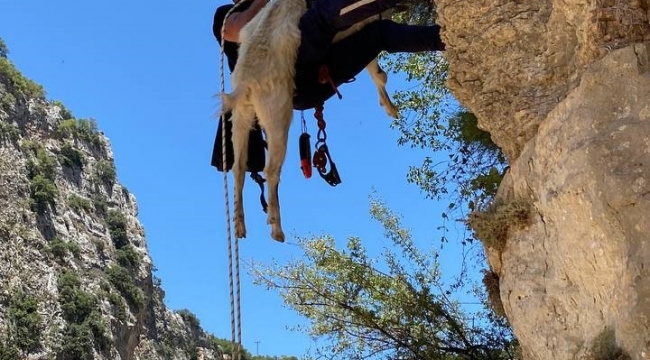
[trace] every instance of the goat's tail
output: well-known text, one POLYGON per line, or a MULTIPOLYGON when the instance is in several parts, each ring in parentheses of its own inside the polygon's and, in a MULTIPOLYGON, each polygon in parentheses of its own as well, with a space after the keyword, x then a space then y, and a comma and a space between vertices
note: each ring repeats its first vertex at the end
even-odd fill
POLYGON ((222 110, 221 109, 223 115, 224 114, 233 110, 236 106, 237 102, 240 97, 239 92, 235 90, 231 93, 222 92, 221 96, 222 110))

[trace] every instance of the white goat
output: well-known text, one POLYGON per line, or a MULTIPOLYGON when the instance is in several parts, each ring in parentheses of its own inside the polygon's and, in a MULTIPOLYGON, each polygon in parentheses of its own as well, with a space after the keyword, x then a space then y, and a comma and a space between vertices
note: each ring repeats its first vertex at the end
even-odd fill
MULTIPOLYGON (((284 241, 285 236, 282 230, 278 194, 278 188, 281 168, 285 158, 289 129, 293 115, 294 67, 301 38, 298 23, 306 8, 306 0, 275 0, 264 7, 241 31, 238 61, 231 78, 232 93, 222 95, 223 112, 232 111, 232 130, 234 154, 233 174, 235 179, 234 192, 234 211, 235 233, 239 239, 246 236, 242 196, 248 152, 248 134, 254 123, 256 116, 265 133, 268 149, 267 159, 264 171, 266 176, 269 192, 267 223, 272 227, 271 237, 280 242, 284 241)), ((367 68, 378 89, 381 104, 390 116, 396 118, 398 114, 385 89, 387 76, 374 59, 367 68)), ((358 30, 363 25, 357 25, 345 32, 348 34, 358 30)))

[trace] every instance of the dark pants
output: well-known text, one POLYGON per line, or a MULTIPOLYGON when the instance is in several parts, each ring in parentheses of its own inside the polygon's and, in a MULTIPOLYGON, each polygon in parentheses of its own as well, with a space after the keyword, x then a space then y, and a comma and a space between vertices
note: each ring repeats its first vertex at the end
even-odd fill
POLYGON ((444 50, 444 45, 441 40, 439 26, 419 26, 399 24, 389 20, 381 20, 368 24, 358 32, 334 44, 332 40, 337 32, 342 31, 357 23, 393 7, 402 0, 322 0, 316 0, 313 5, 302 17, 299 24, 302 36, 296 64, 296 91, 294 99, 294 108, 299 110, 312 108, 321 104, 335 93, 331 85, 318 83, 318 72, 321 65, 328 65, 331 79, 338 85, 353 78, 382 51, 393 52, 412 52, 444 50))

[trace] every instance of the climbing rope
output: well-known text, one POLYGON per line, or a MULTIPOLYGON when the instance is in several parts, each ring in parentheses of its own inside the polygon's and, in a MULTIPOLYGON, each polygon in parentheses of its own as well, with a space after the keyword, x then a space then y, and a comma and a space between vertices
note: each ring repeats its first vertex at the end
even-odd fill
MULTIPOLYGON (((220 116, 221 121, 222 139, 222 157, 224 186, 226 221, 227 227, 228 266, 229 272, 229 284, 231 315, 231 329, 232 359, 241 360, 242 345, 241 338, 241 312, 240 295, 241 295, 240 284, 239 240, 235 238, 234 247, 235 277, 233 275, 233 256, 232 235, 227 174, 226 127, 226 119, 223 110, 220 116)), ((244 1, 240 1, 229 10, 224 18, 224 22, 220 30, 221 35, 220 68, 220 76, 221 94, 225 92, 224 52, 225 41, 224 37, 225 19, 244 1)))

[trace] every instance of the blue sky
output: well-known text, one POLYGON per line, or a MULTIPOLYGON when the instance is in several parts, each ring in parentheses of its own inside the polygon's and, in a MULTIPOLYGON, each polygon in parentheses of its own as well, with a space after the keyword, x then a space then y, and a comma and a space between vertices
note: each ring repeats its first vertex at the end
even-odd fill
MULTIPOLYGON (((60 100, 79 118, 93 117, 112 143, 119 180, 136 196, 150 251, 166 294, 166 304, 173 309, 188 308, 198 316, 205 329, 220 337, 230 339, 230 319, 222 174, 208 165, 217 124, 211 117, 219 106, 213 95, 220 91, 219 49, 211 33, 213 11, 226 1, 188 0, 184 1, 80 0, 3 0, 0 6, 0 35, 9 47, 9 58, 26 76, 43 85, 50 99, 60 100)), ((344 183, 333 189, 317 176, 305 181, 300 171, 297 145, 300 129, 298 121, 294 121, 280 187, 280 196, 284 229, 288 237, 287 243, 281 244, 270 239, 270 230, 260 209, 258 188, 248 180, 245 192, 248 237, 240 243, 242 261, 282 261, 300 255, 292 237, 330 233, 342 243, 347 236, 360 236, 372 253, 383 246, 381 226, 371 220, 368 213, 368 195, 374 191, 394 210, 404 215, 405 223, 423 243, 434 244, 440 236, 436 231, 442 210, 434 201, 424 199, 417 186, 406 184, 407 166, 419 164, 427 152, 397 146, 398 132, 389 128, 390 120, 379 106, 375 90, 367 74, 362 73, 355 82, 341 88, 344 100, 332 99, 325 105, 329 146, 344 183)), ((255 354, 258 340, 260 354, 300 356, 313 344, 306 335, 285 329, 303 321, 283 306, 277 295, 253 285, 247 274, 242 275, 243 344, 255 354)), ((443 258, 443 269, 453 274, 460 268, 458 258, 443 258)), ((388 91, 401 89, 408 85, 393 78, 388 91)), ((315 135, 315 122, 310 111, 305 113, 310 131, 315 135)))

